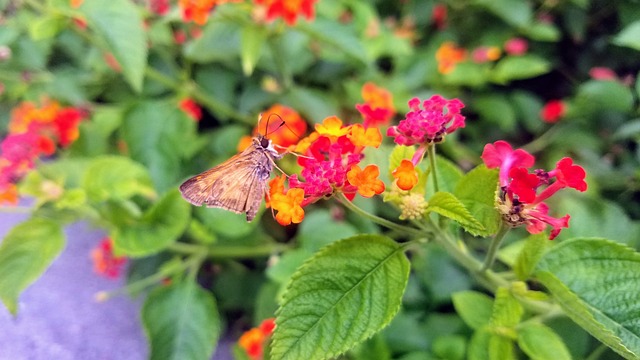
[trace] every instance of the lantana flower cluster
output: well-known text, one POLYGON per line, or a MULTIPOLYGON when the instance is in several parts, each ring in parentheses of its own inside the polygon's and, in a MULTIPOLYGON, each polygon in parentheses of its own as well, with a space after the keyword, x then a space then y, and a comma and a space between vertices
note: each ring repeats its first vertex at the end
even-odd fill
POLYGON ((264 350, 267 342, 275 329, 275 318, 267 318, 259 326, 251 329, 242 334, 238 341, 238 345, 243 349, 251 360, 259 360, 263 359, 264 350))
POLYGON ((366 197, 370 197, 376 194, 381 194, 385 188, 383 182, 378 179, 380 169, 375 165, 369 165, 362 168, 358 165, 364 157, 363 150, 367 147, 377 147, 381 144, 382 136, 379 129, 374 127, 366 128, 361 124, 344 125, 341 119, 334 116, 325 119, 321 124, 317 124, 314 131, 296 145, 295 152, 302 155, 298 157, 298 163, 302 168, 300 175, 294 174, 288 178, 289 190, 284 187, 286 175, 274 178, 270 183, 268 204, 277 212, 276 219, 279 223, 284 225, 301 222, 304 216, 304 212, 302 208, 321 199, 330 197, 337 193, 342 193, 352 200, 356 193, 366 197))
POLYGON ((113 241, 110 237, 104 237, 95 248, 91 251, 90 255, 93 262, 95 273, 108 278, 115 279, 119 277, 122 272, 127 260, 127 258, 123 256, 118 256, 114 254, 113 241))
MULTIPOLYGON (((271 22, 278 18, 282 18, 288 26, 293 26, 297 21, 298 17, 302 16, 308 20, 312 20, 315 15, 315 2, 318 0, 301 0, 297 1, 281 0, 253 0, 257 11, 262 13, 267 22, 271 22)), ((199 25, 205 25, 210 14, 216 6, 227 3, 239 2, 242 0, 179 0, 178 4, 182 15, 183 21, 188 22, 192 21, 199 25)))
POLYGON ((538 169, 532 172, 528 169, 534 165, 535 157, 522 149, 515 150, 506 141, 496 141, 495 143, 486 145, 481 157, 488 168, 499 168, 500 193, 496 200, 498 210, 507 224, 513 227, 525 225, 528 232, 534 234, 542 232, 547 225, 551 226, 550 240, 554 239, 562 229, 568 227, 570 216, 566 215, 560 218, 549 216, 549 208, 545 201, 562 188, 572 188, 582 192, 587 191, 586 172, 582 167, 573 164, 573 160, 567 157, 560 159, 553 170, 549 171, 538 169))
POLYGON ((484 63, 496 61, 500 59, 504 53, 513 56, 520 56, 525 54, 528 50, 528 42, 522 38, 515 37, 506 41, 502 47, 496 46, 478 46, 470 51, 470 56, 468 50, 451 41, 443 42, 437 50, 435 54, 435 58, 438 65, 438 72, 445 75, 454 71, 458 63, 464 62, 470 59, 476 63, 484 63))
POLYGON ((72 107, 64 107, 55 101, 47 100, 40 107, 31 102, 23 102, 12 111, 9 126, 9 134, 0 144, 0 203, 17 204, 18 196, 16 182, 26 175, 35 165, 37 159, 42 156, 49 156, 54 154, 57 146, 65 148, 72 144, 79 136, 79 124, 86 117, 83 110, 72 107))

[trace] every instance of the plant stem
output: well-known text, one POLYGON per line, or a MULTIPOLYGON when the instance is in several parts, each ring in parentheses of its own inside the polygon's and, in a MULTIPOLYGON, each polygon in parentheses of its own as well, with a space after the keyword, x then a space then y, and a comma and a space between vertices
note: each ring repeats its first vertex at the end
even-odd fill
POLYGON ((207 246, 197 245, 179 242, 176 242, 168 247, 168 249, 177 253, 195 255, 202 254, 206 257, 219 258, 251 258, 268 256, 274 253, 283 251, 289 248, 289 246, 285 244, 267 244, 252 246, 207 246))
POLYGON ((370 213, 362 209, 354 204, 349 200, 346 197, 343 193, 339 193, 337 196, 338 201, 351 210, 363 216, 380 225, 390 229, 398 231, 402 233, 408 233, 414 235, 420 236, 424 236, 423 232, 415 228, 409 227, 395 223, 370 213))
POLYGON ((428 154, 430 165, 430 169, 432 174, 435 193, 439 191, 439 186, 437 176, 437 170, 435 162, 435 158, 436 154, 435 146, 436 145, 432 144, 428 147, 428 154))
POLYGON ((604 344, 600 344, 589 356, 584 359, 587 360, 596 360, 600 359, 601 355, 609 348, 605 345, 604 344))
POLYGON ((480 271, 483 272, 491 268, 495 261, 496 255, 497 257, 497 252, 506 234, 510 228, 503 222, 501 222, 500 228, 491 241, 490 246, 483 265, 480 271))

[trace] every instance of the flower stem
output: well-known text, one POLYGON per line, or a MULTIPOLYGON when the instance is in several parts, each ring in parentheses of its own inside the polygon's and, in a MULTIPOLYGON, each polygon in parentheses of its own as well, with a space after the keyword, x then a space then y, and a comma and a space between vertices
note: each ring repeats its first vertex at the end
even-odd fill
POLYGON ((430 167, 433 179, 434 188, 435 192, 439 192, 439 187, 437 175, 437 170, 435 162, 436 151, 435 150, 435 144, 431 144, 428 148, 428 154, 430 165, 430 167))
POLYGON ((491 242, 484 262, 480 272, 486 271, 491 268, 495 261, 496 255, 497 257, 497 252, 506 234, 510 228, 503 223, 505 222, 501 222, 500 228, 493 238, 491 242))
POLYGON ((344 206, 360 215, 365 217, 376 223, 389 229, 398 231, 402 233, 408 233, 414 235, 420 236, 424 236, 424 233, 418 229, 398 224, 377 216, 366 211, 357 206, 350 201, 343 193, 339 193, 337 196, 338 201, 344 205, 344 206))

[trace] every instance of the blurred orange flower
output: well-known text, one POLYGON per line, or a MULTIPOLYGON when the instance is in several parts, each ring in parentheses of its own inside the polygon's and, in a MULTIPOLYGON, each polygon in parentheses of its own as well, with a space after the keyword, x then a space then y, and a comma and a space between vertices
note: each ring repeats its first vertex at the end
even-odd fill
POLYGON ((445 42, 437 49, 435 56, 438 63, 438 71, 443 74, 447 74, 452 72, 457 64, 467 59, 467 53, 465 49, 457 47, 456 43, 450 42, 445 42))
POLYGON ((239 346, 245 351, 251 360, 261 360, 263 357, 264 347, 266 342, 273 332, 275 328, 275 319, 270 318, 263 321, 260 325, 245 332, 240 338, 238 342, 239 346))
POLYGON ((365 104, 357 104, 356 108, 362 115, 364 119, 363 123, 365 127, 376 127, 388 125, 395 114, 395 108, 393 104, 392 94, 389 91, 370 82, 366 82, 362 88, 362 96, 365 101, 365 104))

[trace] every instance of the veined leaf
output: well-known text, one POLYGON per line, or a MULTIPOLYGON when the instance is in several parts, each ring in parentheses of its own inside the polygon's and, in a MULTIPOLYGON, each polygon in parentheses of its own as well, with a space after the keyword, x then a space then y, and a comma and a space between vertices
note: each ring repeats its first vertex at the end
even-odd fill
POLYGON ((551 329, 543 324, 535 323, 523 323, 518 329, 518 343, 520 348, 533 360, 545 360, 549 359, 560 360, 571 360, 571 356, 562 339, 551 329))
POLYGON ((167 360, 210 359, 214 350, 220 333, 220 321, 215 300, 210 293, 200 288, 196 283, 189 281, 155 289, 147 298, 142 309, 142 319, 147 336, 150 341, 150 353, 149 358, 153 360, 167 360))
POLYGON ((473 235, 478 235, 483 234, 486 230, 483 225, 478 222, 470 213, 466 208, 453 194, 446 192, 437 192, 429 199, 427 211, 432 211, 458 222, 465 230, 473 235))
POLYGON ((122 68, 123 75, 127 81, 136 92, 141 92, 147 59, 147 47, 145 33, 139 10, 130 0, 92 0, 84 1, 80 9, 86 17, 91 27, 105 42, 122 68))
POLYGON ((465 206, 469 211, 486 229, 478 235, 487 236, 497 232, 500 221, 500 215, 495 208, 495 195, 498 184, 498 171, 495 169, 487 169, 485 165, 480 165, 465 175, 457 184, 453 193, 465 206))
POLYGON ((65 244, 63 232, 59 224, 51 220, 39 218, 33 218, 15 226, 6 236, 0 245, 0 299, 14 316, 17 312, 17 301, 21 292, 38 278, 61 252, 65 244))
POLYGON ((82 182, 82 186, 86 191, 89 199, 96 202, 104 201, 108 199, 126 199, 136 195, 152 195, 154 191, 148 172, 144 167, 128 158, 119 156, 102 156, 91 161, 85 172, 82 182))
POLYGON ((336 242, 324 248, 316 255, 305 263, 293 276, 288 288, 283 296, 283 303, 277 313, 277 325, 273 338, 271 359, 325 359, 335 357, 368 338, 388 324, 400 308, 403 293, 408 280, 409 270, 409 262, 403 252, 404 248, 389 238, 377 235, 360 235, 336 242))
POLYGON ((637 359, 640 355, 640 294, 636 290, 640 285, 640 255, 627 246, 604 239, 590 238, 579 238, 566 241, 550 249, 538 263, 533 275, 544 284, 565 311, 569 317, 594 336, 618 353, 628 359, 637 359))
POLYGON ((478 330, 487 325, 488 325, 491 317, 493 305, 493 299, 482 293, 474 291, 464 291, 453 294, 452 299, 456 311, 467 325, 473 329, 478 330))
POLYGON ((513 267, 515 273, 520 280, 526 280, 530 275, 537 262, 551 243, 545 234, 541 233, 539 234, 531 235, 524 241, 524 245, 518 256, 515 264, 513 267))

